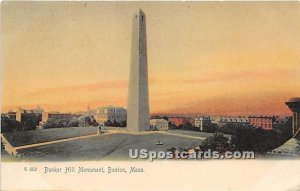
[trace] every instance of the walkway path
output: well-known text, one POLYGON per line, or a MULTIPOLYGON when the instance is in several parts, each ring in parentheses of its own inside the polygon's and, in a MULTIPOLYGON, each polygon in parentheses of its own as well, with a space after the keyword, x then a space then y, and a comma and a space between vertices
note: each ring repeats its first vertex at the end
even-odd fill
POLYGON ((188 135, 178 134, 167 132, 163 132, 166 134, 176 136, 190 138, 202 140, 205 140, 206 138, 207 137, 203 137, 188 135))
POLYGON ((4 145, 5 150, 10 154, 16 154, 16 150, 15 147, 13 147, 5 137, 1 134, 1 139, 4 145))
POLYGON ((118 133, 129 134, 136 135, 153 134, 162 134, 175 136, 180 137, 190 138, 194 139, 205 140, 206 138, 207 137, 202 137, 198 136, 188 135, 173 133, 166 131, 152 131, 136 132, 129 132, 125 130, 110 130, 108 131, 112 134, 118 133))

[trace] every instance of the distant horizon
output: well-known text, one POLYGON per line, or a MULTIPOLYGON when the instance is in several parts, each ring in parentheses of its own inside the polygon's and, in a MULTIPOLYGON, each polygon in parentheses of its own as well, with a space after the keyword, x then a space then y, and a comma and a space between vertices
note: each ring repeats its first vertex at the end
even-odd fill
POLYGON ((300 96, 300 37, 299 33, 300 23, 300 4, 296 2, 141 2, 24 2, 6 1, 1 4, 1 38, 2 74, 1 112, 11 110, 19 106, 26 108, 39 106, 48 111, 68 112, 85 111, 89 105, 91 108, 103 105, 117 105, 127 108, 127 102, 131 46, 132 15, 141 8, 146 15, 148 56, 149 93, 150 113, 181 113, 185 114, 208 113, 227 115, 290 115, 290 111, 284 102, 290 98, 300 96))
MULTIPOLYGON (((286 114, 282 114, 278 115, 273 113, 267 114, 251 113, 253 114, 247 113, 249 114, 218 114, 202 112, 189 113, 183 112, 165 113, 167 112, 160 112, 156 113, 150 113, 150 117, 155 116, 159 116, 164 117, 162 116, 175 117, 181 117, 202 116, 200 115, 209 116, 242 116, 240 117, 247 116, 282 116, 280 117, 288 116, 292 116, 292 112, 287 112, 286 114)), ((111 106, 114 107, 121 107, 127 110, 127 108, 125 107, 114 105, 109 105, 107 106, 101 106, 93 108, 90 108, 90 110, 85 109, 87 110, 69 111, 65 111, 49 110, 45 110, 44 109, 44 108, 40 106, 32 107, 21 107, 21 109, 28 110, 35 109, 39 108, 44 110, 45 111, 43 112, 49 112, 68 113, 82 113, 97 109, 98 108, 111 106)), ((17 108, 7 111, 1 111, 1 113, 16 112, 18 108, 17 106, 17 108)))

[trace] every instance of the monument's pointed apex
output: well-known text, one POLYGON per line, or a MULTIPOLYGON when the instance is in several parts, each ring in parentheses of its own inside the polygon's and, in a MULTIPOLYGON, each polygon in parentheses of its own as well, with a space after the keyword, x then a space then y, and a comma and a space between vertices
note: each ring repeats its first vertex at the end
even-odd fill
POLYGON ((139 9, 139 15, 144 15, 144 13, 142 9, 139 9))

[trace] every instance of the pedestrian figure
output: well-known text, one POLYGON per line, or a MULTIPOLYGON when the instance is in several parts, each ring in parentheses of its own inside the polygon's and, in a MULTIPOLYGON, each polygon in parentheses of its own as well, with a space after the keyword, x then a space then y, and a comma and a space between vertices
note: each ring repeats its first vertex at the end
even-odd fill
POLYGON ((97 133, 98 135, 102 134, 101 127, 101 125, 99 125, 98 128, 98 132, 97 133))

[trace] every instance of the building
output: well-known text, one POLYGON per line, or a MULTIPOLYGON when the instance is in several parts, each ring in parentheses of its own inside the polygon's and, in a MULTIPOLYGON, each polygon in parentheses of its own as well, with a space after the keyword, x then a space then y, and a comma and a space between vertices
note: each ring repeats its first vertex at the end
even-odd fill
POLYGON ((7 113, 3 115, 13 120, 16 120, 16 112, 10 111, 7 113))
POLYGON ((290 118, 291 120, 291 116, 275 116, 275 123, 278 124, 283 124, 287 123, 290 118))
POLYGON ((203 128, 210 123, 211 123, 211 120, 209 116, 202 116, 204 115, 197 117, 194 119, 194 126, 199 128, 201 132, 202 130, 203 132, 203 128))
POLYGON ((151 119, 150 122, 150 129, 155 130, 163 131, 167 131, 168 129, 168 124, 169 122, 167 120, 163 119, 151 119))
POLYGON ((292 125, 293 133, 294 137, 300 135, 300 104, 300 97, 294 97, 296 98, 292 98, 287 101, 286 104, 292 112, 293 114, 293 120, 292 125))
POLYGON ((295 138, 291 138, 282 145, 277 148, 272 150, 270 153, 273 154, 277 154, 289 156, 300 156, 300 141, 295 138))
POLYGON ((300 156, 300 143, 299 139, 300 131, 300 97, 295 97, 297 98, 292 98, 290 99, 285 103, 293 113, 292 119, 292 123, 293 137, 284 143, 284 144, 277 148, 271 151, 270 153, 273 154, 289 156, 300 156))
POLYGON ((217 115, 212 115, 214 116, 210 116, 211 122, 218 125, 218 124, 220 120, 221 116, 217 115))
MULTIPOLYGON (((22 123, 22 121, 23 121, 29 118, 35 118, 36 116, 40 117, 43 111, 43 109, 38 107, 39 108, 31 109, 23 109, 20 107, 18 107, 15 116, 16 114, 15 119, 18 121, 22 123)), ((14 115, 13 113, 12 111, 12 115, 14 115)))
POLYGON ((7 114, 3 115, 13 120, 20 122, 23 128, 23 130, 31 130, 36 129, 36 128, 41 120, 41 114, 43 110, 44 109, 38 108, 40 107, 33 109, 23 109, 20 107, 18 107, 16 111, 17 112, 9 111, 7 114))
POLYGON ((187 117, 168 117, 168 120, 173 124, 177 126, 187 123, 190 123, 191 121, 191 119, 187 117))
POLYGON ((99 124, 103 124, 109 120, 110 122, 114 122, 115 121, 120 123, 121 122, 126 121, 127 113, 126 109, 121 107, 107 106, 105 107, 101 107, 96 109, 95 119, 99 124))
POLYGON ((128 93, 128 103, 127 110, 128 108, 127 123, 127 129, 130 131, 137 132, 141 131, 150 130, 150 126, 149 119, 150 121, 149 108, 148 85, 148 77, 147 54, 146 29, 146 19, 145 15, 141 9, 139 13, 134 15, 133 18, 131 48, 131 60, 130 75, 128 93))
POLYGON ((37 126, 38 128, 39 123, 42 119, 42 115, 43 109, 39 107, 38 107, 34 109, 23 109, 20 107, 18 107, 16 111, 17 112, 11 111, 10 111, 7 113, 0 116, 8 117, 10 119, 18 121, 21 125, 24 131, 25 130, 32 130, 36 129, 37 126))
POLYGON ((211 120, 213 124, 214 123, 221 127, 227 124, 248 124, 249 122, 249 120, 247 116, 233 116, 222 115, 218 116, 211 116, 211 120))
POLYGON ((275 125, 275 123, 276 117, 264 116, 249 116, 249 124, 257 128, 261 128, 267 130, 272 130, 274 125, 275 125))

